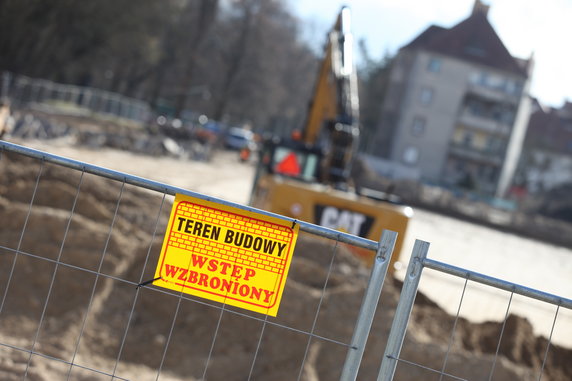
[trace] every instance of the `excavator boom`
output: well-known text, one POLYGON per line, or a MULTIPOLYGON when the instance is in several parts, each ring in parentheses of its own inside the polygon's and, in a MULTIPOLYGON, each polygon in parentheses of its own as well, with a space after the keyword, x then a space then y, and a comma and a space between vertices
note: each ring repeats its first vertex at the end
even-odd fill
POLYGON ((328 34, 324 57, 321 63, 312 99, 309 106, 308 115, 302 133, 303 143, 321 146, 325 154, 323 163, 321 181, 332 184, 339 186, 348 182, 352 163, 358 146, 359 136, 359 105, 357 85, 357 78, 353 62, 353 37, 350 31, 350 13, 349 8, 343 7, 332 29, 328 34))
MULTIPOLYGON (((349 8, 343 7, 332 29, 328 34, 323 59, 320 64, 317 78, 300 139, 282 139, 275 136, 264 144, 261 151, 250 202, 255 207, 347 232, 374 240, 378 240, 384 228, 400 233, 394 249, 398 253, 402 245, 404 235, 411 213, 410 207, 367 197, 354 192, 350 175, 353 162, 356 156, 359 136, 359 107, 356 72, 354 68, 352 51, 353 39, 349 30, 350 24, 349 8)), ((371 262, 373 255, 358 248, 353 248, 353 252, 371 262)))

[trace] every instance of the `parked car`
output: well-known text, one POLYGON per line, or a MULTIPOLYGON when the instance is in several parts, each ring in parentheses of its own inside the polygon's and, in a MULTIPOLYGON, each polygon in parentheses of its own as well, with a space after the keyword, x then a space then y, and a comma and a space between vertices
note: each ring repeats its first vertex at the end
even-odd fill
POLYGON ((196 139, 203 144, 207 143, 211 144, 215 144, 219 139, 222 134, 223 129, 221 127, 217 122, 209 122, 204 125, 197 127, 194 134, 196 139))
POLYGON ((231 149, 236 150, 240 150, 244 148, 250 148, 255 145, 254 138, 254 134, 252 131, 240 128, 234 127, 229 129, 226 136, 225 143, 225 147, 231 149))

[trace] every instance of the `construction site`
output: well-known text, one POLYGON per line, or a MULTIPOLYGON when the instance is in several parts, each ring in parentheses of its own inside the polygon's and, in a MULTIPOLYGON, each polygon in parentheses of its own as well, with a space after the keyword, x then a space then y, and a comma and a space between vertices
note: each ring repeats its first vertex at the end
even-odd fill
MULTIPOLYGON (((103 247, 107 246, 110 254, 103 263, 103 272, 137 282, 141 270, 150 280, 162 239, 161 234, 154 235, 154 215, 161 202, 160 196, 126 186, 111 238, 106 245, 107 235, 120 185, 94 176, 85 179, 61 260, 81 268, 95 269, 103 247), (150 242, 152 256, 144 270, 143 261, 150 242)), ((86 326, 80 327, 93 281, 62 267, 57 276, 35 350, 57 358, 67 359, 73 354, 79 331, 83 329, 82 343, 76 356, 77 363, 109 371, 113 369, 123 327, 136 288, 103 278, 98 284, 86 326)), ((6 285, 14 253, 7 248, 18 248, 21 252, 38 253, 47 258, 56 258, 64 234, 68 211, 73 199, 79 176, 55 165, 46 165, 39 185, 24 240, 18 243, 40 163, 3 151, 2 156, 2 284, 6 285)), ((210 163, 163 156, 149 156, 106 147, 95 148, 77 144, 70 135, 55 139, 15 140, 19 144, 174 185, 238 203, 246 203, 254 173, 254 164, 240 162, 235 151, 218 151, 210 163)), ((2 311, 2 373, 5 380, 20 380, 28 361, 28 355, 9 346, 29 347, 37 329, 54 265, 20 255, 2 311)), ((507 295, 499 297, 475 289, 474 309, 456 323, 455 339, 448 363, 448 373, 471 379, 485 379, 497 348, 507 295), (502 298, 501 313, 492 307, 491 298, 502 298)), ((440 368, 447 346, 461 287, 437 279, 427 285, 441 305, 422 293, 417 296, 403 353, 427 367, 440 368)), ((174 299, 143 289, 131 331, 133 338, 122 356, 120 377, 139 380, 154 379, 174 308, 174 299)), ((535 309, 545 312, 532 302, 513 303, 519 312, 509 314, 493 380, 537 380, 550 331, 550 318, 541 320, 535 327, 525 316, 535 309)), ((306 330, 311 324, 331 254, 332 246, 301 235, 293 261, 279 319, 306 330)), ((338 253, 325 295, 320 330, 336 338, 349 340, 370 269, 344 248, 338 253)), ((167 380, 199 379, 218 310, 188 302, 175 325, 177 334, 171 344, 161 378, 167 380)), ((209 368, 209 379, 245 380, 259 334, 260 323, 246 323, 242 317, 230 316, 223 320, 209 368)), ((266 332, 252 379, 279 380, 295 378, 303 356, 302 336, 276 329, 266 332)), ((397 301, 403 274, 398 271, 395 278, 386 279, 360 374, 362 380, 375 378, 397 301)), ((466 234, 477 234, 485 242, 501 232, 416 209, 418 221, 409 234, 433 234, 431 225, 444 224, 450 219, 458 236, 441 237, 443 244, 468 255, 466 234)), ((543 380, 568 380, 571 373, 570 313, 562 309, 549 353, 543 380)), ((303 380, 326 380, 339 378, 339 370, 332 365, 344 361, 345 351, 315 342, 304 366, 303 380)), ((517 278, 519 272, 528 272, 529 264, 520 260, 529 250, 534 257, 539 245, 551 246, 515 236, 512 240, 519 241, 513 252, 502 255, 510 272, 500 276, 517 278)), ((34 361, 27 379, 36 380, 66 379, 69 366, 40 358, 34 361)), ((567 269, 559 279, 548 275, 559 266, 550 265, 544 273, 539 266, 534 276, 542 279, 537 286, 544 290, 554 281, 554 292, 565 293, 567 269)), ((405 380, 431 379, 431 374, 420 368, 401 366, 394 379, 405 380)), ((108 379, 78 367, 71 375, 71 379, 83 380, 108 379)), ((499 250, 492 247, 498 238, 479 245, 475 252, 499 250)), ((164 206, 157 231, 164 230, 170 207, 164 206)), ((95 132, 99 123, 85 122, 74 129, 88 128, 95 132)), ((436 242, 435 249, 447 254, 447 250, 436 242)))
MULTIPOLYGON (((256 129, 261 120, 242 118, 243 125, 184 111, 185 106, 221 107, 237 116, 251 105, 234 103, 229 87, 222 98, 214 98, 199 85, 195 101, 170 92, 168 72, 153 72, 165 81, 157 91, 162 101, 153 105, 135 97, 120 92, 3 72, 0 156, 0 380, 100 380, 297 380, 307 381, 346 380, 410 381, 425 380, 567 381, 572 379, 572 256, 572 224, 554 216, 565 210, 566 199, 558 204, 559 212, 544 214, 497 199, 410 178, 393 179, 363 148, 375 139, 361 123, 368 118, 367 101, 360 97, 352 52, 349 9, 343 7, 327 34, 324 50, 312 69, 304 107, 274 117, 263 113, 274 126, 270 129, 256 129), (296 129, 286 125, 296 119, 296 129)), ((205 25, 221 10, 206 3, 169 3, 172 11, 180 9, 201 21, 191 47, 211 43, 200 31, 225 27, 205 25)), ((234 4, 249 17, 281 14, 280 2, 259 10, 247 1, 234 4)), ((181 83, 202 72, 200 56, 190 52, 186 59, 197 64, 181 74, 181 83)), ((477 0, 469 20, 485 17, 489 9, 477 0)), ((257 34, 246 28, 236 41, 240 45, 257 34)), ((180 39, 178 23, 162 37, 180 39)), ((112 75, 98 80, 112 83, 112 75)), ((227 83, 240 83, 240 75, 227 83)))

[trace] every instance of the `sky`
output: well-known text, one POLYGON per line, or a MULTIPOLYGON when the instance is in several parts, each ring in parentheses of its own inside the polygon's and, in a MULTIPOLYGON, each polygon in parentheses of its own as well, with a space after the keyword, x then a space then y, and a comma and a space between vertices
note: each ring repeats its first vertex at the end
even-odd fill
MULTIPOLYGON (((548 106, 559 107, 567 100, 572 102, 572 0, 482 0, 491 7, 488 15, 489 21, 511 54, 520 58, 528 58, 533 54, 535 63, 530 94, 538 99, 541 103, 548 106)), ((365 39, 370 55, 379 59, 385 52, 394 53, 402 46, 409 42, 429 26, 433 24, 450 28, 470 15, 475 0, 288 0, 292 11, 305 23, 304 36, 319 44, 323 43, 326 33, 331 27, 342 5, 350 6, 352 18, 352 31, 356 42, 360 39, 365 39)))

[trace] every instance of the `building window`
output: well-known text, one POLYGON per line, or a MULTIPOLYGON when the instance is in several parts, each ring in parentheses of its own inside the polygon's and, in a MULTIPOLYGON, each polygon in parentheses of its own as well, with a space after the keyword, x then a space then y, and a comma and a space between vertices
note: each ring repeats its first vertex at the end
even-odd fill
MULTIPOLYGON (((491 79, 489 73, 485 71, 481 71, 479 72, 475 72, 470 75, 470 83, 481 86, 486 87, 490 87, 491 79)), ((494 82, 494 80, 491 81, 494 82)))
POLYGON ((498 75, 490 74, 487 81, 487 87, 489 87, 495 89, 503 90, 506 86, 506 79, 498 75))
POLYGON ((485 72, 481 72, 478 77, 478 84, 486 87, 488 83, 489 79, 488 78, 488 74, 485 72))
POLYGON ((471 114, 477 116, 483 116, 484 114, 484 107, 483 103, 473 98, 469 98, 466 102, 467 107, 470 113, 471 114))
POLYGON ((496 176, 496 172, 494 167, 488 166, 483 166, 479 167, 479 175, 480 179, 489 182, 494 182, 496 176))
POLYGON ((416 147, 410 146, 408 148, 407 146, 403 153, 403 161, 407 164, 413 165, 417 163, 419 158, 419 151, 416 147))
POLYGON ((493 119, 500 122, 501 120, 502 122, 503 114, 503 109, 499 104, 495 105, 491 108, 491 113, 492 119, 493 119))
POLYGON ((514 86, 514 87, 509 93, 509 94, 516 95, 518 95, 517 96, 521 94, 523 90, 523 83, 519 81, 515 81, 514 86))
POLYGON ((440 72, 441 64, 441 60, 437 58, 431 58, 428 64, 427 69, 428 71, 436 73, 440 72))
POLYGON ((488 152, 497 154, 501 153, 501 151, 503 147, 503 141, 493 136, 488 136, 490 137, 487 137, 486 145, 486 149, 488 152))
POLYGON ((421 136, 424 134, 426 126, 426 119, 422 117, 416 116, 413 121, 412 128, 411 133, 412 131, 412 135, 417 136, 421 136))
POLYGON ((420 100, 421 104, 425 105, 429 105, 432 101, 434 95, 434 91, 432 88, 424 87, 421 90, 420 96, 420 100))
POLYGON ((472 146, 473 142, 473 138, 474 136, 472 132, 466 131, 465 130, 462 140, 462 144, 464 147, 469 148, 472 146))

